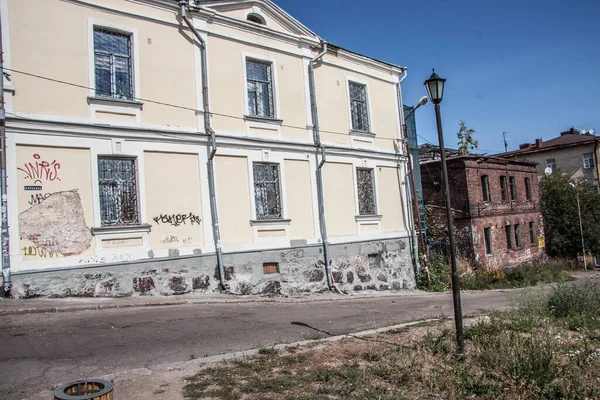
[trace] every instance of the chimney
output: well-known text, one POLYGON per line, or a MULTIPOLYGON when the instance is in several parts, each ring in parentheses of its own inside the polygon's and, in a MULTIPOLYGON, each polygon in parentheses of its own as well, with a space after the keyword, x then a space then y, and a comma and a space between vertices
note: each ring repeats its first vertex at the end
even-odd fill
POLYGON ((538 139, 536 139, 535 143, 535 147, 537 148, 541 148, 542 146, 542 139, 540 138, 538 139))
POLYGON ((563 136, 571 134, 575 135, 579 135, 581 133, 577 130, 573 128, 575 127, 571 127, 568 131, 564 131, 560 133, 560 136, 563 136))
POLYGON ((519 150, 525 149, 526 148, 530 146, 530 144, 528 143, 523 143, 525 144, 520 144, 519 146, 519 150))

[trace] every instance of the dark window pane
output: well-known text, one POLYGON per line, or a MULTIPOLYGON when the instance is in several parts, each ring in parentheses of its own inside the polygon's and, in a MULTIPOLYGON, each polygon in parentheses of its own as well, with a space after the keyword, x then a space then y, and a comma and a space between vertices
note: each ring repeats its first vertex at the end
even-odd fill
POLYGON ((96 95, 100 96, 131 99, 133 98, 131 50, 130 35, 121 33, 113 32, 97 28, 94 32, 95 83, 96 95))
POLYGON ((248 113, 251 115, 272 118, 274 117, 273 90, 272 89, 272 67, 270 63, 260 62, 251 60, 247 60, 246 65, 248 100, 248 113))
POLYGON ((357 169, 357 182, 359 209, 359 215, 371 215, 376 213, 373 174, 373 169, 361 169, 357 169))
POLYGON ((253 165, 254 187, 257 219, 271 219, 282 218, 280 189, 279 172, 279 168, 277 164, 256 163, 253 165))
POLYGON ((137 190, 135 160, 131 159, 109 158, 98 158, 98 170, 99 180, 100 202, 102 226, 137 224, 139 223, 137 208, 137 190))
POLYGON ((349 82, 350 106, 351 111, 352 129, 355 130, 369 132, 369 123, 366 90, 366 86, 353 82, 349 82))

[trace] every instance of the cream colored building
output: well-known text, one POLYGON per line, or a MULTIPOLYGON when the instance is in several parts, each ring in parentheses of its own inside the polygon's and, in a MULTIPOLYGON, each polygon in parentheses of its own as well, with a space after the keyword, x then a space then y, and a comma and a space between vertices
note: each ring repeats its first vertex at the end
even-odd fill
POLYGON ((401 138, 401 82, 407 70, 328 44, 269 0, 216 1, 136 0, 0 0, 5 77, 8 195, 12 292, 14 296, 55 295, 98 296, 181 293, 218 290, 221 282, 231 293, 296 293, 328 290, 398 290, 415 286, 404 181, 406 167, 401 138), (311 65, 314 78, 315 117, 311 103, 311 65), (324 253, 328 253, 330 269, 325 268, 324 253), (210 202, 214 182, 214 207, 210 202))

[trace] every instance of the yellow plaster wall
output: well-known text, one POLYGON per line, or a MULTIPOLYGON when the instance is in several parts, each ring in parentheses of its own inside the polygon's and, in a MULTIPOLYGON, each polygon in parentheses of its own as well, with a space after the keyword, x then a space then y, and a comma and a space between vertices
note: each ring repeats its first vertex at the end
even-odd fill
POLYGON ((328 232, 330 236, 340 236, 353 235, 357 233, 357 229, 355 219, 354 173, 352 164, 329 162, 325 164, 323 173, 324 191, 325 213, 328 232))
POLYGON ((398 169, 390 167, 376 167, 377 179, 377 192, 379 207, 379 212, 382 216, 382 230, 385 232, 396 232, 405 230, 403 219, 403 211, 398 174, 398 169))
POLYGON ((144 152, 144 172, 146 191, 146 204, 147 220, 152 226, 149 238, 152 249, 168 248, 199 247, 203 245, 203 223, 211 223, 202 219, 199 165, 198 154, 186 154, 155 152, 144 152))
POLYGON ((237 243, 252 242, 252 230, 250 224, 252 214, 251 211, 248 166, 246 157, 221 156, 215 156, 216 188, 216 192, 222 241, 224 244, 231 243, 237 243))
POLYGON ((314 237, 314 224, 311 181, 310 180, 310 166, 308 161, 294 160, 284 160, 287 206, 288 217, 291 219, 290 228, 292 239, 297 239, 310 238, 314 237))
POLYGON ((90 151, 86 149, 28 146, 17 145, 16 149, 17 171, 17 187, 12 189, 17 191, 20 236, 19 241, 20 254, 24 260, 41 258, 46 259, 69 256, 93 254, 94 242, 89 231, 94 225, 91 176, 90 151), (37 188, 34 190, 25 190, 25 186, 37 188))

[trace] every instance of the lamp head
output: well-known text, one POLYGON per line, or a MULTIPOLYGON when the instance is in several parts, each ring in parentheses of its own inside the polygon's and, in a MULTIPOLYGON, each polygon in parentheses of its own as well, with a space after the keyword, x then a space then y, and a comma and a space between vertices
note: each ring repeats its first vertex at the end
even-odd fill
POLYGON ((429 79, 424 82, 426 88, 430 99, 433 103, 437 105, 441 102, 443 97, 444 87, 446 79, 440 77, 436 74, 434 70, 433 70, 432 74, 429 79))

